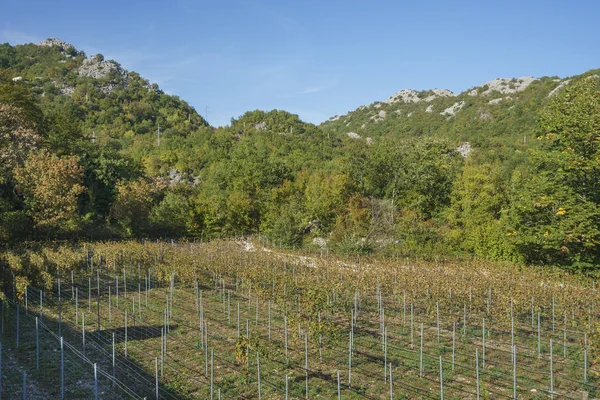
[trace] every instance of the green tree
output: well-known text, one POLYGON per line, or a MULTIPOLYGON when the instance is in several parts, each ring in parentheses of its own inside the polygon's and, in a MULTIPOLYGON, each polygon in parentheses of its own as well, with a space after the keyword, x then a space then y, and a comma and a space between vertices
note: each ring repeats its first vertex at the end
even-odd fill
POLYGON ((96 222, 103 222, 109 214, 111 205, 115 200, 117 193, 116 184, 118 181, 136 179, 143 175, 142 167, 128 156, 121 153, 115 149, 108 146, 99 146, 88 143, 87 146, 81 146, 78 153, 80 157, 80 163, 84 168, 84 182, 87 189, 85 197, 82 201, 82 205, 83 213, 96 222))
POLYGON ((42 124, 43 114, 38 104, 36 96, 27 83, 20 81, 12 81, 9 70, 0 70, 0 104, 3 104, 18 108, 28 122, 33 125, 34 129, 39 130, 40 125, 42 124))
POLYGON ((529 169, 514 171, 510 194, 510 207, 507 214, 507 220, 511 229, 509 235, 528 262, 569 265, 575 268, 591 267, 600 261, 600 248, 598 244, 600 237, 600 144, 598 138, 600 130, 600 90, 596 79, 585 79, 572 85, 562 94, 553 99, 540 116, 539 139, 543 142, 540 150, 531 151, 529 169))
POLYGON ((399 207, 404 207, 416 212, 423 218, 430 218, 449 205, 452 185, 460 165, 460 158, 448 141, 432 138, 407 139, 390 138, 374 144, 369 160, 369 164, 366 168, 366 180, 369 193, 375 196, 392 199, 393 204, 399 207))
POLYGON ((189 198, 191 193, 190 189, 182 185, 182 187, 178 188, 169 189, 162 200, 152 208, 150 215, 150 220, 153 231, 161 235, 176 236, 181 236, 193 231, 193 224, 191 220, 191 206, 189 198))
POLYGON ((506 259, 514 261, 519 261, 518 254, 507 237, 507 229, 504 222, 501 218, 503 209, 507 204, 507 185, 502 176, 501 166, 498 162, 476 163, 469 159, 455 182, 451 198, 451 204, 447 213, 447 221, 451 229, 448 233, 448 237, 455 247, 489 259, 506 259))

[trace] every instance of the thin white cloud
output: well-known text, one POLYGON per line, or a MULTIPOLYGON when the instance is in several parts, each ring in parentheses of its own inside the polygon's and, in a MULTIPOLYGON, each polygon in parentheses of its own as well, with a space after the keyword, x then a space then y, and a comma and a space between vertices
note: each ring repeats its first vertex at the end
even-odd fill
POLYGON ((315 86, 311 87, 308 87, 305 89, 299 92, 297 93, 301 95, 304 94, 311 94, 320 92, 326 88, 325 86, 315 86))
POLYGON ((334 78, 330 80, 330 81, 320 85, 311 85, 304 88, 298 91, 292 93, 284 94, 277 96, 279 98, 290 98, 307 95, 315 94, 320 93, 327 90, 337 86, 339 82, 339 78, 334 78))

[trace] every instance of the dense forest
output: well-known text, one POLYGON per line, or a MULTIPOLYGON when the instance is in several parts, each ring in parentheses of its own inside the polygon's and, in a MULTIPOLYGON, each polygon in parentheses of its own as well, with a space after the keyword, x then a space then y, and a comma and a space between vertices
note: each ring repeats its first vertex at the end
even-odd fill
POLYGON ((99 55, 88 57, 67 43, 50 39, 39 45, 0 46, 0 242, 28 240, 137 237, 209 237, 257 234, 283 247, 317 246, 343 252, 398 254, 409 255, 470 254, 484 258, 593 271, 600 260, 600 146, 600 85, 596 70, 568 79, 540 78, 521 88, 522 81, 507 81, 504 88, 488 84, 454 96, 441 91, 416 92, 366 106, 318 126, 301 121, 298 116, 284 111, 249 111, 224 127, 213 128, 185 101, 165 93, 142 77, 99 55), (467 141, 470 152, 459 151, 467 141))

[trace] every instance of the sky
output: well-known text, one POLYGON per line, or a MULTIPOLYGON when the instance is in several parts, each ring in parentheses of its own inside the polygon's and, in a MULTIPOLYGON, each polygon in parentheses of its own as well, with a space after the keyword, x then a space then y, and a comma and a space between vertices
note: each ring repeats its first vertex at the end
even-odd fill
POLYGON ((0 17, 0 43, 21 44, 56 37, 70 43, 90 56, 99 53, 157 84, 166 92, 183 98, 214 126, 225 125, 249 110, 281 109, 297 114, 307 122, 320 123, 335 115, 345 114, 361 105, 383 100, 402 89, 426 90, 436 88, 449 89, 457 93, 499 77, 542 76, 571 76, 600 67, 600 49, 597 38, 600 0, 530 0, 416 1, 292 0, 220 1, 184 0, 104 1, 58 0, 3 0, 0 17))

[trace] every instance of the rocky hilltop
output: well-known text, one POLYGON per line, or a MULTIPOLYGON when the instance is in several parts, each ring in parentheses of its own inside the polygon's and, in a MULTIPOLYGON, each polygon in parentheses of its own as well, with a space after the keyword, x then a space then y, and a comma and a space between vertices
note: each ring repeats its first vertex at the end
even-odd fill
POLYGON ((399 91, 384 100, 361 106, 343 115, 337 115, 320 125, 328 133, 350 138, 370 138, 374 140, 383 135, 413 136, 430 135, 448 138, 455 141, 458 146, 467 142, 475 147, 514 146, 527 141, 527 136, 533 137, 537 110, 551 98, 577 80, 598 77, 598 71, 590 71, 581 75, 567 78, 526 76, 517 78, 496 78, 476 87, 470 88, 458 94, 446 89, 436 89, 421 91, 405 89, 399 91))
POLYGON ((41 107, 51 112, 60 109, 78 116, 77 129, 97 142, 126 138, 130 139, 138 135, 148 134, 149 140, 154 143, 159 126, 164 138, 175 135, 185 136, 208 123, 189 105, 179 98, 163 93, 156 84, 152 84, 135 72, 126 70, 117 61, 107 60, 100 54, 88 56, 70 43, 58 38, 48 38, 36 44, 32 43, 21 45, 0 44, 1 62, 13 81, 20 82, 38 96, 41 107))
MULTIPOLYGON (((77 69, 76 73, 80 76, 96 79, 104 79, 112 75, 113 79, 101 88, 104 93, 111 93, 119 84, 126 85, 128 82, 128 71, 119 64, 112 60, 106 61, 101 54, 96 54, 82 60, 81 64, 77 69)), ((48 38, 36 44, 37 46, 56 47, 60 49, 61 54, 68 58, 79 56, 85 57, 85 53, 76 49, 73 45, 58 38, 48 38)), ((62 88, 62 94, 72 94, 73 89, 67 86, 62 88)))
MULTIPOLYGON (((328 122, 332 122, 345 119, 353 114, 354 112, 366 109, 380 109, 384 104, 391 105, 397 105, 421 103, 430 103, 438 99, 447 99, 461 97, 465 95, 472 96, 486 96, 495 98, 488 101, 488 104, 498 104, 504 100, 512 100, 512 97, 498 97, 499 95, 510 94, 521 92, 527 89, 531 83, 539 80, 538 78, 530 77, 521 77, 519 78, 500 78, 492 80, 480 86, 465 91, 458 95, 447 89, 434 89, 426 91, 419 91, 411 89, 402 89, 385 100, 381 102, 377 101, 369 105, 360 106, 357 110, 341 116, 337 115, 329 119, 328 122)), ((465 101, 460 100, 445 108, 439 112, 440 115, 455 116, 458 111, 466 105, 465 101)), ((559 82, 549 95, 553 95, 570 82, 569 78, 564 80, 554 80, 559 82)), ((375 114, 370 118, 375 121, 384 119, 388 112, 379 112, 375 114)), ((427 105, 423 110, 429 113, 433 112, 433 105, 427 105)), ((395 109, 395 114, 402 115, 402 109, 395 109)), ((409 117, 408 113, 404 114, 409 117)))
POLYGON ((75 47, 71 44, 61 40, 57 38, 48 38, 36 44, 38 46, 53 47, 58 47, 64 55, 72 56, 72 53, 76 51, 75 47))
POLYGON ((457 96, 451 91, 446 89, 434 89, 428 92, 420 92, 410 89, 403 89, 390 97, 383 102, 390 104, 400 102, 409 103, 426 102, 430 102, 434 100, 439 97, 453 97, 457 96), (426 95, 426 97, 422 96, 426 95))
POLYGON ((114 72, 122 78, 126 80, 128 71, 124 69, 117 63, 113 61, 105 61, 101 55, 96 55, 89 58, 86 58, 78 70, 78 74, 81 76, 85 76, 97 79, 101 79, 107 77, 112 72, 114 72))

